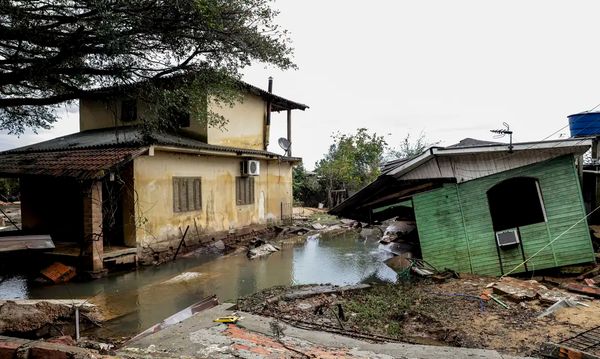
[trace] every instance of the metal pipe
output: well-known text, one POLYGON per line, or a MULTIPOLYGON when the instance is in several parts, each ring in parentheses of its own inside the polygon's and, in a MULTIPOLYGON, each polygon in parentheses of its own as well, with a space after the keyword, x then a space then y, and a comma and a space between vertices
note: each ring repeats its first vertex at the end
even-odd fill
POLYGON ((80 339, 80 335, 79 316, 79 308, 77 305, 75 308, 75 327, 76 341, 77 343, 80 339))

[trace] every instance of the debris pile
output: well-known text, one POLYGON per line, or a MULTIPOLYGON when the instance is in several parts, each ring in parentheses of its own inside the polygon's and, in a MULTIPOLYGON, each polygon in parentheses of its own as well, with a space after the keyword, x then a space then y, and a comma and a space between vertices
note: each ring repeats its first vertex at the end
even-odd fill
POLYGON ((275 318, 292 325, 307 329, 313 328, 375 341, 382 340, 434 345, 444 345, 492 349, 520 355, 535 355, 544 342, 558 342, 573 335, 574 330, 586 330, 600 325, 600 301, 540 281, 509 278, 502 279, 464 274, 456 275, 448 271, 443 280, 413 276, 413 281, 394 284, 381 284, 349 291, 327 292, 324 286, 275 287, 238 300, 239 308, 244 311, 275 318))
POLYGON ((75 306, 79 307, 81 316, 81 324, 82 328, 94 325, 99 321, 99 316, 94 306, 88 303, 81 301, 57 300, 21 300, 17 301, 5 300, 0 302, 0 334, 17 336, 27 338, 45 338, 55 336, 60 336, 66 334, 74 334, 75 325, 74 308, 75 306))

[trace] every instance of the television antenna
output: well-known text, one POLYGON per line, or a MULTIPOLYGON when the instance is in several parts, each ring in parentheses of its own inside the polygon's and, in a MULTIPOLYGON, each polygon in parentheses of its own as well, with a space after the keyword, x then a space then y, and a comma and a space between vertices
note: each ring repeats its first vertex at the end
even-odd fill
POLYGON ((281 148, 285 151, 283 155, 287 155, 288 154, 291 143, 287 138, 282 137, 278 139, 278 143, 281 148))
POLYGON ((505 128, 503 129, 494 129, 489 131, 491 132, 497 134, 492 137, 496 139, 504 137, 504 136, 509 135, 509 143, 508 150, 509 148, 509 153, 512 153, 513 147, 512 141, 512 137, 513 131, 510 130, 510 127, 508 123, 504 122, 503 123, 503 124, 505 128))

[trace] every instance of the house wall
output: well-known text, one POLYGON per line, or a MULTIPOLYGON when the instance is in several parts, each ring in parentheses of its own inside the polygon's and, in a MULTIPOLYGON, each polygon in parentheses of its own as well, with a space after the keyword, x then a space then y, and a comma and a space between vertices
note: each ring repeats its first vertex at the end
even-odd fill
POLYGON ((288 162, 260 160, 260 176, 255 176, 255 203, 248 205, 236 205, 235 190, 235 178, 239 175, 241 158, 169 153, 156 151, 154 156, 144 156, 136 158, 134 162, 134 178, 136 198, 135 208, 136 216, 136 235, 138 247, 150 246, 155 250, 178 244, 187 225, 190 225, 191 234, 195 234, 194 218, 201 234, 232 230, 255 224, 263 224, 270 220, 278 220, 281 215, 281 203, 292 204, 292 165, 288 162), (201 177, 202 210, 178 213, 173 211, 173 197, 172 178, 179 176, 201 177))
MULTIPOLYGON (((449 268, 462 272, 469 272, 487 275, 500 275, 511 270, 524 261, 520 248, 500 249, 500 255, 503 265, 501 269, 486 192, 496 184, 508 178, 522 176, 535 177, 539 182, 547 217, 546 222, 519 227, 525 258, 528 258, 564 232, 586 215, 573 156, 564 156, 555 159, 458 184, 450 184, 438 189, 414 196, 413 201, 422 251, 423 259, 440 269, 449 268)), ((586 220, 576 225, 527 263, 529 271, 594 261, 594 254, 586 220)), ((524 266, 520 266, 515 272, 525 272, 524 266)), ((518 205, 517 198, 514 205, 518 205)))
POLYGON ((221 115, 229 121, 224 129, 213 127, 208 127, 208 143, 233 147, 248 148, 262 150, 264 149, 264 139, 266 108, 265 102, 261 97, 250 94, 245 94, 242 101, 237 103, 232 107, 225 106, 221 107, 213 104, 210 108, 212 111, 221 115))
MULTIPOLYGON (((190 127, 181 129, 189 135, 211 144, 242 148, 264 150, 264 139, 266 108, 265 102, 261 97, 250 94, 245 94, 240 102, 235 103, 233 107, 221 106, 211 103, 210 110, 223 116, 228 122, 221 128, 207 125, 205 120, 201 119, 198 114, 191 114, 190 127)), ((121 122, 121 99, 108 100, 86 99, 80 99, 80 131, 120 126, 128 126, 139 124, 141 121, 127 122, 121 122)), ((152 114, 147 103, 138 100, 137 107, 138 119, 148 118, 152 114)))
MULTIPOLYGON (((137 115, 138 121, 126 122, 121 122, 121 109, 122 99, 107 100, 89 99, 80 99, 80 131, 82 131, 112 127, 129 126, 140 124, 141 119, 147 118, 152 115, 148 104, 142 101, 137 101, 137 115)), ((201 120, 199 115, 191 114, 190 126, 182 129, 186 133, 192 137, 205 141, 207 136, 207 126, 206 121, 201 120)))

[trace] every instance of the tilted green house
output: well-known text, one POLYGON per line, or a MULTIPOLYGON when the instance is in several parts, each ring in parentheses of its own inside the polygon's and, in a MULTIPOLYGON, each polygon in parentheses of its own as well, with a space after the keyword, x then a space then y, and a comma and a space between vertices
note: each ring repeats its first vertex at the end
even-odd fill
POLYGON ((457 271, 489 275, 535 271, 543 269, 575 264, 593 262, 595 258, 586 219, 586 210, 582 197, 579 177, 576 164, 581 155, 589 149, 591 142, 586 139, 571 139, 509 145, 466 139, 457 145, 444 148, 434 147, 412 159, 391 162, 384 167, 382 176, 346 201, 332 209, 329 213, 365 221, 383 220, 406 212, 406 203, 410 204, 417 225, 422 258, 438 269, 450 268, 457 271))

